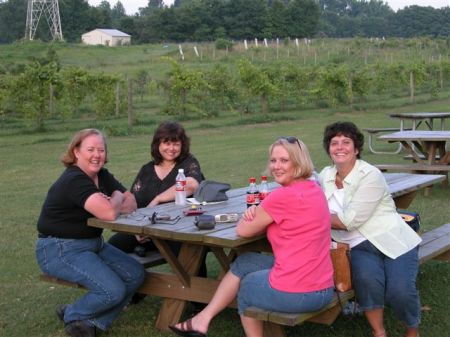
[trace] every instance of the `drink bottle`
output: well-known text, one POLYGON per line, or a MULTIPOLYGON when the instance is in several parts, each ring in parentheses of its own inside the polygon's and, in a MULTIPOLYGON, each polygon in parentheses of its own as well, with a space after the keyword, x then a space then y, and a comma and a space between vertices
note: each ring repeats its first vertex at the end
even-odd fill
POLYGON ((250 183, 247 192, 246 199, 247 207, 253 206, 254 205, 258 205, 260 200, 259 197, 259 193, 256 184, 256 179, 255 177, 251 177, 249 180, 250 183))
POLYGON ((178 170, 178 174, 176 177, 176 181, 175 188, 176 192, 175 199, 175 204, 183 206, 186 205, 186 189, 185 191, 186 185, 186 178, 184 174, 184 169, 180 169, 178 170))
POLYGON ((269 190, 267 180, 267 176, 263 176, 265 175, 261 176, 261 183, 259 189, 259 197, 260 201, 264 200, 265 197, 269 194, 269 190))

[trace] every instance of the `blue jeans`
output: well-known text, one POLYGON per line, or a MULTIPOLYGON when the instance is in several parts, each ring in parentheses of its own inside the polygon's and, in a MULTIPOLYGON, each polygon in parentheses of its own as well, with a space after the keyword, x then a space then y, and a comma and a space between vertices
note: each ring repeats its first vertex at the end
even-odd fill
POLYGON ((43 272, 49 275, 80 284, 88 290, 86 294, 75 302, 67 306, 63 321, 68 322, 80 320, 97 327, 102 330, 106 330, 129 302, 132 296, 144 281, 145 271, 142 265, 125 253, 103 241, 103 237, 88 239, 64 239, 52 237, 38 239, 36 247, 36 256, 38 264, 43 272))
POLYGON ((361 310, 369 310, 384 307, 385 302, 391 306, 396 316, 410 328, 417 328, 420 322, 420 302, 418 292, 416 286, 416 279, 418 271, 418 246, 393 260, 382 253, 372 244, 367 240, 350 249, 351 251, 352 280, 356 295, 356 299, 360 306, 361 310))
POLYGON ((237 258, 231 266, 231 272, 235 275, 240 278, 241 282, 237 297, 238 305, 238 312, 241 316, 247 307, 254 306, 263 309, 273 311, 293 313, 316 311, 330 303, 333 297, 333 287, 317 291, 302 293, 295 293, 280 291, 271 287, 269 283, 269 274, 274 262, 273 256, 256 253, 245 253, 237 258))

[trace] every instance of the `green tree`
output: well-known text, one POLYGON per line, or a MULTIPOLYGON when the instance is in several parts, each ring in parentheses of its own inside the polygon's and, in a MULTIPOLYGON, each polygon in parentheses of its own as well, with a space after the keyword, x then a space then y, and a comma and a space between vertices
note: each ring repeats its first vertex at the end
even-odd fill
POLYGON ((122 19, 127 17, 125 9, 121 1, 117 1, 117 2, 111 10, 110 16, 111 16, 112 23, 114 27, 118 27, 119 24, 122 19))
POLYGON ((228 33, 229 37, 236 39, 243 39, 264 38, 263 33, 266 29, 267 19, 267 2, 263 0, 230 0, 225 8, 224 15, 224 26, 228 33))
POLYGON ((4 2, 0 3, 0 44, 5 43, 10 43, 16 40, 23 38, 25 34, 25 29, 27 9, 27 2, 23 0, 11 0, 4 2))
POLYGON ((80 107, 85 98, 91 93, 92 89, 90 86, 90 78, 89 73, 85 70, 80 68, 70 67, 62 70, 62 80, 64 85, 63 94, 63 100, 65 105, 69 107, 69 113, 66 115, 72 115, 76 113, 80 107))
POLYGON ((286 14, 286 26, 287 36, 300 38, 313 36, 315 32, 317 27, 320 14, 319 9, 317 5, 314 0, 294 0, 288 3, 286 14))
POLYGON ((247 60, 240 60, 238 63, 238 67, 240 78, 244 88, 248 91, 250 95, 258 96, 260 102, 261 112, 266 115, 269 111, 269 101, 270 97, 277 94, 278 88, 272 83, 268 74, 267 69, 264 69, 253 64, 247 60))
POLYGON ((197 109, 204 99, 203 93, 207 88, 207 84, 201 71, 189 69, 183 67, 172 59, 167 59, 171 65, 171 71, 169 72, 166 86, 169 93, 169 98, 168 105, 165 111, 170 114, 176 114, 180 117, 185 117, 187 114, 189 109, 198 113, 202 113, 197 109), (190 98, 195 96, 195 103, 191 105, 190 98))
POLYGON ((51 86, 56 89, 60 84, 60 78, 57 66, 55 62, 53 62, 43 65, 38 62, 34 62, 26 67, 25 72, 18 77, 12 87, 11 94, 19 111, 23 113, 25 117, 34 120, 36 129, 39 130, 44 130, 44 122, 49 113, 49 103, 52 98, 51 95, 51 86))
POLYGON ((146 89, 151 80, 151 78, 149 74, 149 71, 145 69, 139 69, 135 77, 135 81, 137 85, 136 92, 140 97, 141 102, 143 102, 143 98, 144 94, 148 91, 146 89))
POLYGON ((96 28, 98 28, 94 16, 92 15, 91 8, 86 1, 76 0, 64 0, 59 2, 60 16, 64 39, 69 42, 76 42, 81 41, 81 35, 86 32, 96 28))
POLYGON ((288 35, 287 30, 287 25, 286 20, 288 15, 285 4, 280 0, 274 0, 268 10, 267 24, 265 34, 267 38, 277 38, 284 37, 288 35))

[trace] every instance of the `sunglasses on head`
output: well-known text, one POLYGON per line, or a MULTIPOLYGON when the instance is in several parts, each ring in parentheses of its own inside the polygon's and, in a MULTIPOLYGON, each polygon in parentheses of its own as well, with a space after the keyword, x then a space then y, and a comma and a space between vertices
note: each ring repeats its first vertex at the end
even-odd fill
POLYGON ((301 150, 301 146, 299 141, 296 137, 292 136, 288 136, 286 137, 280 137, 279 139, 285 140, 289 143, 293 144, 297 143, 301 150))

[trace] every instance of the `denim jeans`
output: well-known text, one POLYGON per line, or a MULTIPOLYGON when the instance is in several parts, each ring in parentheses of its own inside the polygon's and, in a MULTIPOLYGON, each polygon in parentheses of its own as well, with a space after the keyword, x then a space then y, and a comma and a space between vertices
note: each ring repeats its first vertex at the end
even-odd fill
POLYGON ((269 274, 274 262, 273 256, 256 253, 246 253, 238 257, 231 266, 231 272, 241 280, 237 298, 238 304, 238 312, 241 316, 247 307, 253 306, 267 310, 273 311, 297 313, 315 311, 320 309, 332 301, 333 295, 333 287, 317 291, 302 293, 295 293, 280 291, 271 287, 269 283, 269 274))
POLYGON ((84 321, 102 330, 106 330, 129 302, 132 296, 143 282, 145 275, 143 266, 125 253, 103 241, 103 237, 88 239, 64 239, 52 237, 38 239, 36 247, 36 256, 38 264, 44 273, 69 281, 77 283, 83 286, 88 290, 86 294, 73 303, 67 306, 64 317, 65 323, 77 320, 84 321))
POLYGON ((372 244, 367 239, 351 249, 352 280, 356 295, 357 301, 363 311, 384 307, 385 303, 390 305, 398 318, 410 328, 418 327, 420 320, 420 301, 418 292, 416 286, 416 279, 418 271, 418 246, 393 260, 382 253, 372 244))

